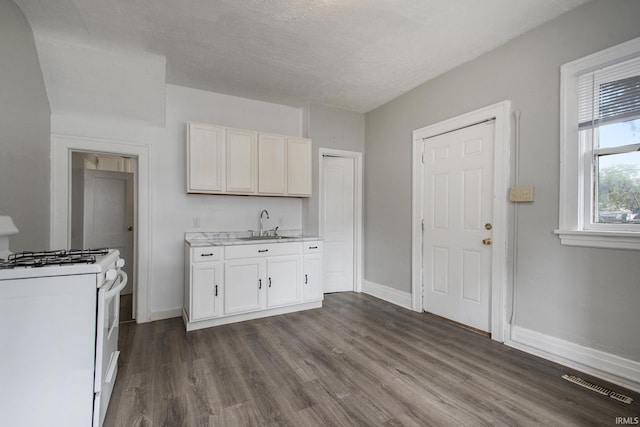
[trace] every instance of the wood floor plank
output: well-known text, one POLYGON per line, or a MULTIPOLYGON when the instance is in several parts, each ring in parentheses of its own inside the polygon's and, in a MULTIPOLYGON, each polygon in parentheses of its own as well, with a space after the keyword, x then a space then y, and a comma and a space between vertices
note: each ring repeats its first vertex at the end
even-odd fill
POLYGON ((435 317, 409 311, 364 294, 341 293, 326 295, 323 308, 201 330, 187 333, 180 318, 139 325, 129 323, 121 325, 119 372, 104 426, 325 426, 524 425, 558 425, 569 426, 614 425, 616 417, 635 417, 640 413, 640 395, 596 379, 592 381, 633 397, 633 405, 626 405, 563 380, 560 376, 565 372, 591 379, 586 375, 494 342, 488 338, 435 317))

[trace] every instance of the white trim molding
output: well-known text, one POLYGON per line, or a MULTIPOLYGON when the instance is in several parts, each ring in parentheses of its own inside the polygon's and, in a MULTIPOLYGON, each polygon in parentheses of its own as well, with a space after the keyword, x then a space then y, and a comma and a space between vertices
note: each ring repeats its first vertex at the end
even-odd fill
POLYGON ((594 376, 640 393, 640 362, 629 359, 577 344, 538 332, 520 327, 515 325, 512 329, 511 338, 506 340, 505 344, 509 346, 560 364, 594 376))
POLYGON ((152 311, 150 312, 148 321, 151 322, 161 320, 169 319, 183 316, 184 309, 181 307, 179 308, 162 310, 158 311, 152 311))
POLYGON ((639 233, 629 232, 586 231, 572 230, 555 230, 554 233, 558 235, 563 245, 585 247, 607 248, 633 250, 640 250, 640 237, 639 233))
POLYGON ((50 248, 66 248, 70 247, 71 213, 71 161, 72 152, 91 152, 121 155, 136 157, 138 161, 136 189, 137 201, 136 207, 137 211, 134 227, 136 234, 134 253, 135 253, 137 274, 136 279, 135 302, 136 322, 141 323, 148 322, 150 318, 149 307, 149 295, 151 247, 151 226, 150 145, 93 138, 51 134, 51 177, 50 248))
POLYGON ((373 282, 365 279, 364 281, 363 292, 372 296, 410 310, 412 309, 412 302, 411 293, 401 291, 391 287, 373 282))
POLYGON ((590 182, 591 173, 585 165, 584 159, 585 155, 579 139, 578 126, 578 77, 583 73, 629 59, 640 54, 640 37, 565 64, 561 68, 560 117, 560 177, 559 200, 559 228, 554 231, 559 237, 563 245, 589 247, 640 250, 640 232, 626 230, 620 225, 600 225, 597 229, 588 222, 590 207, 590 182))
POLYGON ((412 210, 412 310, 423 312, 422 287, 422 253, 423 237, 422 228, 424 187, 424 167, 422 161, 422 155, 424 148, 424 139, 472 125, 488 120, 495 119, 493 201, 493 235, 491 277, 491 313, 490 330, 492 339, 500 342, 504 340, 506 323, 506 308, 508 225, 507 221, 509 177, 509 166, 510 162, 509 151, 511 102, 507 100, 413 131, 412 210))
POLYGON ((319 224, 319 232, 320 236, 324 236, 324 223, 322 215, 324 205, 323 184, 324 186, 323 163, 324 154, 335 157, 348 158, 354 159, 355 187, 354 225, 355 229, 354 238, 354 292, 362 292, 363 284, 363 278, 362 274, 363 268, 363 156, 361 152, 357 152, 325 148, 320 147, 319 150, 319 182, 318 186, 319 198, 319 208, 318 212, 319 224))

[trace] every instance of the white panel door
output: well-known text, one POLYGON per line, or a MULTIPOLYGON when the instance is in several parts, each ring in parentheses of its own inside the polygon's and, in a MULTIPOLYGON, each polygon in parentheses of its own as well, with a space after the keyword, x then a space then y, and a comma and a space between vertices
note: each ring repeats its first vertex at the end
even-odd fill
POLYGON ((230 192, 255 193, 257 185, 257 133, 255 132, 238 129, 227 129, 226 134, 226 190, 230 192))
POLYGON ((428 139, 424 146, 424 168, 425 174, 423 254, 423 305, 427 311, 483 331, 489 331, 490 321, 491 241, 492 215, 493 179, 494 123, 488 122, 465 128, 428 139))
POLYGON ((354 240, 355 236, 354 221, 355 191, 355 162, 354 158, 330 157, 323 158, 323 185, 322 189, 324 200, 322 216, 324 241, 324 287, 325 293, 333 292, 354 291, 354 240))
POLYGON ((84 170, 84 202, 83 249, 104 248, 119 249, 121 258, 126 261, 123 269, 127 274, 129 279, 125 288, 120 294, 132 294, 134 287, 134 236, 133 232, 134 218, 134 173, 99 170, 84 170))

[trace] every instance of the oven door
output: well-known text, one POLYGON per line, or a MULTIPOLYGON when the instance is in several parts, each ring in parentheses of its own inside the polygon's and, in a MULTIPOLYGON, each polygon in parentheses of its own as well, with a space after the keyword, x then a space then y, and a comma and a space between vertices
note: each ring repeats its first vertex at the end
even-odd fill
POLYGON ((119 315, 120 293, 126 285, 128 280, 126 273, 122 270, 118 270, 116 278, 104 284, 98 291, 97 329, 96 344, 96 359, 94 389, 95 393, 94 400, 94 416, 93 427, 100 427, 103 422, 116 378, 119 353, 118 348, 119 315))

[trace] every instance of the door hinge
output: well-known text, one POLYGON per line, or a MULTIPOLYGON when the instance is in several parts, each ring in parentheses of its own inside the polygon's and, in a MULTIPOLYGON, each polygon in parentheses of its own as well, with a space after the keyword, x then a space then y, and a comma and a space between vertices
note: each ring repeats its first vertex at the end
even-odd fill
POLYGON ((424 151, 421 156, 421 160, 422 164, 425 164, 424 151))
POLYGON ((421 223, 422 231, 424 231, 424 219, 422 219, 421 223))

